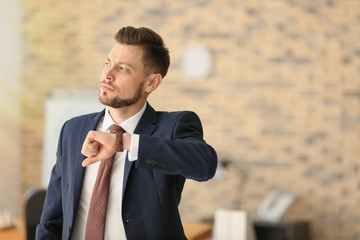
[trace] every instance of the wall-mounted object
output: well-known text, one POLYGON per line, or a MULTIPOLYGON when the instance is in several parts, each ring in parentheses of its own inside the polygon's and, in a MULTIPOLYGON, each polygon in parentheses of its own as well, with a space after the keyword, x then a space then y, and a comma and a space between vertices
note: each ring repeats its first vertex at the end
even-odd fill
POLYGON ((181 57, 181 69, 187 78, 192 81, 197 81, 201 80, 205 78, 210 74, 213 64, 211 52, 205 47, 201 45, 197 44, 191 44, 186 47, 181 57))
POLYGON ((42 174, 42 187, 47 188, 50 178, 52 169, 56 161, 56 153, 58 140, 61 128, 68 119, 81 115, 93 112, 99 112, 106 107, 100 103, 98 99, 98 89, 54 89, 46 101, 45 106, 45 120, 43 157, 42 174))

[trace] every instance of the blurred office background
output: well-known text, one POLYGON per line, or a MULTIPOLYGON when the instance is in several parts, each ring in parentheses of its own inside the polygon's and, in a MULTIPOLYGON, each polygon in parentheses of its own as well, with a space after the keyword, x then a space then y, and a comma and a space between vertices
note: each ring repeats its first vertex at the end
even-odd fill
POLYGON ((129 25, 151 27, 163 37, 171 53, 171 67, 161 87, 151 95, 149 101, 156 110, 192 110, 198 113, 203 123, 205 139, 218 153, 220 168, 217 177, 207 183, 187 182, 180 207, 184 221, 202 221, 212 219, 217 208, 245 210, 253 219, 263 198, 273 189, 280 189, 294 193, 297 197, 283 218, 289 220, 305 220, 311 223, 313 240, 340 240, 360 239, 360 146, 360 0, 267 0, 184 0, 180 1, 112 0, 103 1, 67 0, 6 0, 0 3, 0 152, 0 211, 10 211, 16 216, 22 217, 25 192, 30 188, 42 188, 46 179, 47 166, 55 161, 55 155, 49 157, 46 145, 59 137, 57 132, 51 132, 48 125, 65 115, 94 108, 100 110, 103 106, 97 106, 97 89, 105 58, 114 43, 113 35, 120 27, 129 25), (188 52, 201 52, 197 57, 209 65, 197 67, 205 71, 197 75, 195 70, 186 71, 188 52), (81 103, 87 106, 81 109, 81 103))

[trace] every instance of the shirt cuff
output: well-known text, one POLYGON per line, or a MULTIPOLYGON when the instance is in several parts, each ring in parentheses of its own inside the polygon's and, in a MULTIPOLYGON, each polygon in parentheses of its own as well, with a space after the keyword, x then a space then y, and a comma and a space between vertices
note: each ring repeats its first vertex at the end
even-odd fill
POLYGON ((139 140, 140 136, 141 135, 136 134, 132 134, 131 139, 130 152, 128 154, 128 160, 130 161, 134 161, 138 159, 139 140))

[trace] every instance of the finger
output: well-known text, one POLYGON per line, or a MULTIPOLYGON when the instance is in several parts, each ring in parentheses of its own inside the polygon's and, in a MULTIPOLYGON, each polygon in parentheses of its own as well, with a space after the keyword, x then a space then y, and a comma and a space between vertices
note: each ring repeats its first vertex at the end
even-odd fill
POLYGON ((87 135, 83 144, 84 145, 90 143, 94 141, 94 137, 93 134, 94 136, 94 131, 89 131, 87 135))
POLYGON ((82 149, 81 152, 81 153, 87 157, 91 157, 95 156, 98 152, 97 150, 86 149, 82 149))
POLYGON ((99 147, 100 146, 98 142, 93 142, 86 144, 84 143, 83 147, 82 148, 81 153, 87 157, 92 157, 96 155, 98 153, 99 147))
POLYGON ((92 157, 96 156, 96 152, 82 151, 80 152, 86 157, 92 157))
POLYGON ((96 162, 101 161, 95 157, 88 157, 90 158, 86 158, 82 163, 82 166, 85 167, 86 167, 96 162))

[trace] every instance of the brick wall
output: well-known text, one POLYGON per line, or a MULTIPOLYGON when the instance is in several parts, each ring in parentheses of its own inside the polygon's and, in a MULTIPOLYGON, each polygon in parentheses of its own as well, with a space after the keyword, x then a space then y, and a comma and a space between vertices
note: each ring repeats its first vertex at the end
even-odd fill
POLYGON ((183 219, 189 221, 211 218, 215 209, 221 207, 247 210, 252 218, 262 199, 271 189, 279 188, 291 191, 297 195, 297 200, 285 215, 286 219, 306 219, 311 220, 314 240, 360 239, 360 211, 357 207, 360 197, 359 167, 360 97, 359 75, 360 71, 360 0, 296 1, 291 0, 247 1, 228 0, 162 1, 68 1, 23 1, 24 9, 23 27, 24 45, 23 143, 22 147, 23 189, 40 185, 44 115, 44 102, 54 88, 85 89, 97 88, 104 59, 114 42, 112 36, 121 27, 127 25, 151 27, 162 35, 171 52, 172 62, 170 70, 161 87, 149 97, 150 102, 157 110, 194 110, 202 119, 206 140, 217 150, 220 162, 231 161, 226 179, 220 180, 215 179, 206 183, 188 182, 185 188, 181 208, 183 219), (180 69, 181 54, 188 43, 202 44, 210 49, 214 63, 211 73, 206 79, 196 82, 188 81, 180 69))

